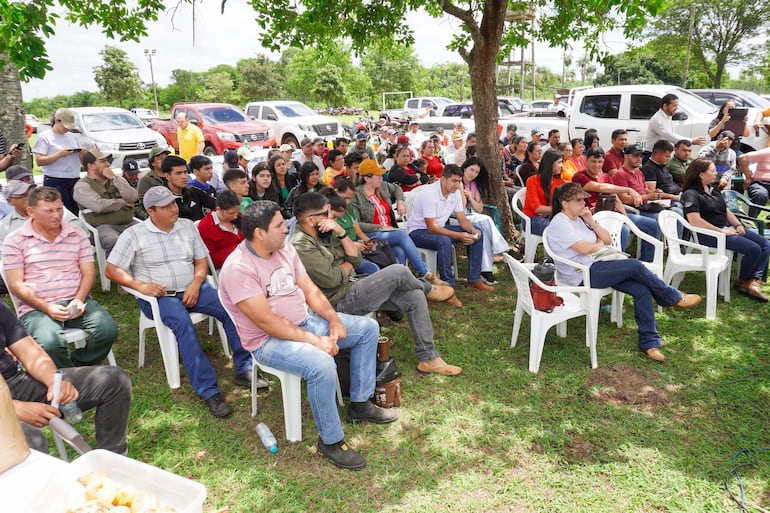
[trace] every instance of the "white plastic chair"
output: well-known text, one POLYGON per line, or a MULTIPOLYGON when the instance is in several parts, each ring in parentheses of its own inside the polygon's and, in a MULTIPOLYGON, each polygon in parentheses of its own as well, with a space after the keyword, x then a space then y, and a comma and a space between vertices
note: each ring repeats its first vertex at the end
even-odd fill
MULTIPOLYGON (((148 318, 140 308, 138 368, 143 368, 145 360, 146 329, 155 329, 160 347, 169 388, 175 389, 181 386, 179 366, 179 357, 177 341, 172 331, 162 322, 155 322, 161 318, 158 302, 156 297, 149 296, 128 287, 123 287, 127 292, 138 298, 148 302, 151 308, 153 319, 148 318)), ((225 353, 229 357, 229 348, 226 334, 222 323, 217 321, 217 326, 223 349, 225 353)), ((201 313, 190 312, 190 318, 194 325, 209 319, 208 315, 201 313)), ((213 287, 213 279, 209 276, 208 281, 213 287)))
MULTIPOLYGON (((276 369, 258 362, 251 352, 251 358, 255 367, 266 373, 272 374, 278 378, 281 384, 286 439, 290 442, 298 442, 302 440, 301 390, 301 376, 289 372, 276 369)), ((257 399, 258 391, 257 386, 256 373, 253 373, 251 392, 252 417, 257 416, 257 399)), ((340 406, 344 405, 340 384, 337 378, 336 389, 337 401, 340 406)), ((236 322, 231 313, 226 307, 219 290, 218 295, 223 307, 234 323, 236 322)))
MULTIPOLYGON (((652 262, 642 262, 651 272, 662 279, 664 275, 664 245, 661 241, 644 232, 633 223, 628 217, 616 212, 606 211, 595 213, 593 217, 599 224, 609 232, 612 240, 611 246, 622 251, 621 234, 623 225, 627 226, 631 231, 639 239, 637 244, 638 254, 642 241, 649 243, 654 247, 654 256, 652 262)), ((618 327, 622 327, 623 308, 624 296, 622 292, 615 290, 612 299, 614 319, 618 327)))
POLYGON ((530 263, 534 262, 538 245, 543 242, 543 237, 532 233, 531 228, 531 220, 523 211, 523 206, 526 193, 526 187, 524 187, 516 192, 513 197, 511 203, 512 210, 522 219, 523 226, 521 232, 521 236, 525 244, 525 252, 524 263, 530 263))
POLYGON ((517 290, 517 296, 511 340, 511 347, 515 347, 520 331, 523 314, 527 313, 530 317, 530 340, 529 371, 534 373, 538 372, 544 346, 546 334, 556 324, 558 336, 564 338, 567 333, 567 327, 566 320, 586 315, 586 344, 589 348, 591 369, 598 366, 596 350, 596 331, 589 328, 590 322, 598 317, 598 304, 591 305, 589 300, 590 291, 587 287, 551 286, 543 284, 531 271, 536 264, 532 263, 520 263, 506 253, 503 256, 513 276, 517 290), (535 309, 529 287, 530 280, 542 288, 555 293, 563 299, 563 305, 557 307, 551 312, 546 312, 535 309), (589 315, 589 308, 595 308, 594 315, 589 315))
POLYGON ((79 219, 92 235, 97 259, 102 291, 109 292, 111 287, 111 281, 106 276, 106 270, 107 260, 106 251, 101 243, 97 228, 87 222, 84 214, 84 210, 80 210, 78 215, 79 219))
MULTIPOLYGON (((438 275, 437 258, 437 251, 430 249, 416 246, 421 259, 433 274, 438 275)), ((418 190, 413 191, 404 192, 405 204, 405 208, 406 212, 404 217, 408 219, 414 206, 417 196, 421 192, 418 190)), ((452 254, 452 260, 453 272, 455 279, 458 279, 458 269, 456 251, 453 245, 452 254)))
MULTIPOLYGON (((592 339, 596 340, 598 333, 598 321, 601 299, 607 295, 613 294, 614 289, 610 288, 591 288, 589 268, 579 263, 565 258, 555 254, 551 249, 548 242, 549 226, 544 230, 543 239, 543 243, 546 254, 556 262, 568 265, 577 268, 583 277, 583 287, 585 287, 589 303, 588 310, 588 315, 591 321, 588 325, 591 332, 592 339)), ((617 306, 613 301, 610 312, 610 317, 611 321, 615 321, 617 317, 617 306)), ((557 270, 557 284, 559 275, 557 270)))
POLYGON ((706 319, 713 320, 716 316, 717 293, 721 294, 726 302, 730 302, 730 277, 733 252, 726 249, 726 238, 725 234, 711 230, 695 227, 675 212, 664 210, 658 214, 658 222, 668 245, 668 258, 666 262, 663 280, 677 288, 687 271, 697 271, 706 273, 707 302, 706 307, 706 319), (707 246, 688 240, 679 239, 677 232, 677 224, 680 224, 694 235, 700 234, 714 237, 717 241, 717 248, 707 246), (682 247, 687 248, 687 254, 682 254, 682 247))
MULTIPOLYGON (((88 334, 87 332, 79 328, 64 328, 64 337, 68 344, 73 344, 77 350, 78 349, 85 347, 87 342, 88 334)), ((0 275, 5 283, 8 290, 8 294, 11 299, 15 311, 18 312, 20 301, 15 295, 11 293, 5 271, 1 260, 0 263, 0 275)), ((107 356, 109 364, 116 367, 116 362, 112 348, 107 356)))

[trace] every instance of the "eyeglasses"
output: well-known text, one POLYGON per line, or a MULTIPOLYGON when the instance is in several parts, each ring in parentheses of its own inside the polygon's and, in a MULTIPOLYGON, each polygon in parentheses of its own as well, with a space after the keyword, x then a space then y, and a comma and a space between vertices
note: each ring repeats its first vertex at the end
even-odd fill
POLYGON ((330 210, 328 207, 325 211, 311 214, 309 214, 305 217, 311 218, 309 217, 315 217, 319 216, 328 217, 329 215, 330 210))

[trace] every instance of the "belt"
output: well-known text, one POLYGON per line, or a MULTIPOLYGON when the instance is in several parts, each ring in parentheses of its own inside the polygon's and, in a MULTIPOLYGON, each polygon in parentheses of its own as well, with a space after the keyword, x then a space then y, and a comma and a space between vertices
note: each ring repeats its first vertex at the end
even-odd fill
POLYGON ((2 371, 2 377, 6 380, 8 380, 16 375, 20 370, 18 364, 14 363, 12 366, 7 368, 2 371))

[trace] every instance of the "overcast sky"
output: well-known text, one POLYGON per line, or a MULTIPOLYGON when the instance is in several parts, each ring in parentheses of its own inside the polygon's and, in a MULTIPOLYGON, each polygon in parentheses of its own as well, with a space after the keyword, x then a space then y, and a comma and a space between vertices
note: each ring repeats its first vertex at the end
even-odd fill
MULTIPOLYGON (((147 38, 138 43, 114 41, 107 38, 97 29, 86 30, 62 21, 56 26, 56 35, 47 41, 47 49, 54 69, 46 74, 45 80, 35 80, 22 85, 24 100, 72 93, 83 90, 94 91, 98 90, 93 78, 93 68, 101 63, 99 52, 106 45, 118 46, 127 52, 130 60, 138 67, 141 78, 147 83, 151 83, 149 62, 143 53, 144 49, 156 49, 156 54, 152 61, 157 85, 168 86, 172 69, 184 69, 192 71, 204 71, 219 64, 235 65, 238 60, 265 53, 277 60, 279 54, 270 54, 258 44, 258 28, 252 8, 244 3, 230 0, 226 5, 224 16, 220 12, 220 1, 207 0, 196 4, 195 47, 193 39, 192 6, 184 3, 172 22, 170 13, 162 14, 159 21, 149 25, 147 38)), ((446 49, 452 33, 458 31, 459 22, 452 18, 437 21, 423 12, 409 15, 407 20, 415 29, 415 51, 421 63, 426 66, 447 62, 462 62, 457 53, 446 49)), ((544 45, 537 45, 535 59, 538 65, 545 65, 561 74, 561 50, 553 50, 544 45)), ((625 45, 621 38, 608 37, 605 42, 621 52, 625 45)), ((572 52, 577 62, 579 49, 572 52)))

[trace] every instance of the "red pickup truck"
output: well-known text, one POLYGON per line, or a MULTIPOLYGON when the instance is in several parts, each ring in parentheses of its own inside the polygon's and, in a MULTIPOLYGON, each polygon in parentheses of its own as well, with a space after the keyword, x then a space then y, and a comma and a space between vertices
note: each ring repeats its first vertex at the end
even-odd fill
POLYGON ((202 130, 205 140, 204 155, 222 155, 226 149, 236 149, 247 144, 251 148, 271 147, 275 145, 274 131, 262 122, 249 119, 240 109, 232 105, 223 103, 181 102, 173 105, 171 120, 153 120, 150 127, 163 135, 170 146, 178 151, 176 115, 182 112, 186 113, 188 119, 202 130))

